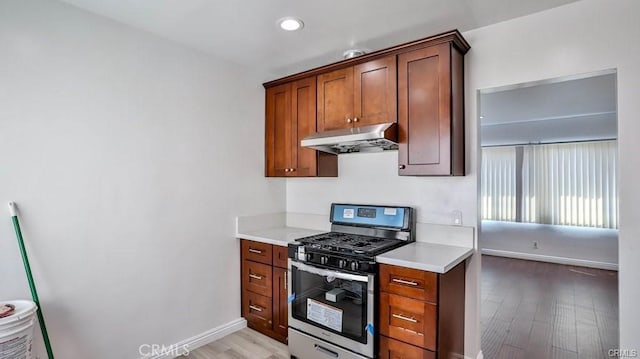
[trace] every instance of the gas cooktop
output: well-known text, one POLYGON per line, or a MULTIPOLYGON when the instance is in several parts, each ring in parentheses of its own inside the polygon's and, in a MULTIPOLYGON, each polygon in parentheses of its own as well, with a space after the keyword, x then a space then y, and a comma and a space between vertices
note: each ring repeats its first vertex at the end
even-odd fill
POLYGON ((377 237, 337 232, 329 232, 299 239, 296 241, 305 245, 307 249, 317 249, 336 253, 361 255, 373 257, 405 243, 394 239, 388 239, 377 237))
POLYGON ((331 209, 331 232, 320 234, 299 239, 288 244, 288 255, 292 260, 306 263, 330 269, 334 268, 359 273, 375 273, 376 269, 375 256, 404 245, 413 241, 413 230, 415 226, 412 207, 337 204, 333 203, 331 209))

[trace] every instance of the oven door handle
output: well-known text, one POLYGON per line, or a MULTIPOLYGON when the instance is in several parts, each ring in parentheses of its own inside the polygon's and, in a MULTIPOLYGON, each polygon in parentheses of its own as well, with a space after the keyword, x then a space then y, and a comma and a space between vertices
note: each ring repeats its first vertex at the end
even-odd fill
POLYGON ((291 261, 291 266, 295 267, 299 270, 326 277, 330 277, 340 279, 355 281, 364 282, 368 282, 369 278, 368 276, 357 275, 353 274, 330 270, 323 269, 305 264, 295 261, 291 261))

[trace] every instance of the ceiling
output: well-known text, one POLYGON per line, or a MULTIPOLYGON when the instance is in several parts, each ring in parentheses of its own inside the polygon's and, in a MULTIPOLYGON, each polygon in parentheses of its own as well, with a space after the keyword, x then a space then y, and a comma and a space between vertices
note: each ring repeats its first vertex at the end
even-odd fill
POLYGON ((572 0, 403 0, 399 1, 379 0, 328 0, 314 1, 292 0, 67 0, 60 0, 100 15, 105 16, 251 68, 271 79, 341 60, 342 53, 347 49, 355 47, 376 50, 397 44, 426 37, 457 28, 461 32, 537 12, 576 1, 572 0), (297 16, 305 22, 304 30, 296 32, 284 32, 277 27, 276 20, 286 16, 297 16))
POLYGON ((566 142, 611 139, 617 138, 617 120, 616 75, 613 71, 603 73, 581 75, 558 79, 546 80, 536 83, 519 85, 506 89, 483 91, 480 97, 481 144, 485 146, 530 143, 566 142))

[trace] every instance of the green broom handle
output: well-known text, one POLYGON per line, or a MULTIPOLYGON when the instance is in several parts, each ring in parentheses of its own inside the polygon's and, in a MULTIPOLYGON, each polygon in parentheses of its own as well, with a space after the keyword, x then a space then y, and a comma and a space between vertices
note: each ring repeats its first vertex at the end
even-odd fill
POLYGON ((45 323, 36 288, 31 271, 29 262, 20 227, 14 202, 9 202, 10 213, 11 215, 18 242, 28 281, 33 301, 34 301, 37 307, 37 314, 43 338, 49 359, 54 359, 53 353, 45 323))

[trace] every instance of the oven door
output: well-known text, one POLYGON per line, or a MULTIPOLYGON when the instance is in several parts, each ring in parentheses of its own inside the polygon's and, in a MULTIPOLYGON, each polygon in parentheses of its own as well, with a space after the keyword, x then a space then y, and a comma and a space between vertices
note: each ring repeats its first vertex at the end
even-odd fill
POLYGON ((326 341, 369 357, 373 357, 374 351, 373 329, 374 317, 374 296, 375 274, 359 275, 320 268, 295 261, 289 259, 290 275, 288 307, 289 311, 289 326, 326 341))

